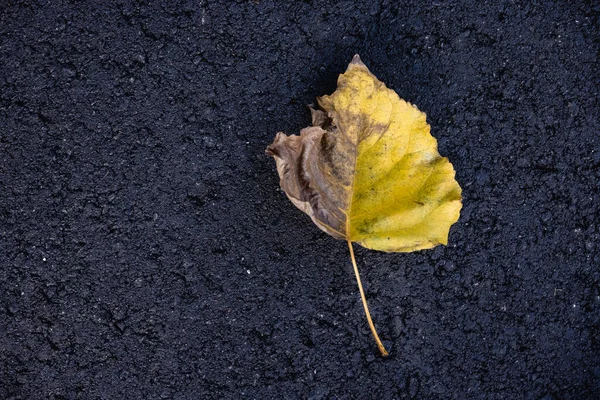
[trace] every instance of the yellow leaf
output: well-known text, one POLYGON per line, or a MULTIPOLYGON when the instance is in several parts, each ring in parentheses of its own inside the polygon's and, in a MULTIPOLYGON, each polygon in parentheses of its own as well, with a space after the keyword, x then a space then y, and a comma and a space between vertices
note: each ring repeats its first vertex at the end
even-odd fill
MULTIPOLYGON (((461 204, 461 189, 454 178, 455 172, 449 161, 438 153, 436 139, 431 136, 425 114, 401 98, 373 75, 356 54, 345 73, 339 76, 337 90, 332 94, 318 98, 319 110, 312 110, 313 126, 303 129, 298 136, 278 133, 274 141, 267 149, 267 153, 275 158, 282 188, 293 203, 310 216, 318 227, 337 238, 350 242, 356 242, 367 248, 391 252, 409 252, 447 243, 450 226, 458 220, 461 204)), ((360 288, 360 279, 355 267, 360 288)))
POLYGON ((356 242, 371 249, 394 252, 408 252, 447 243, 449 227, 458 220, 461 204, 461 189, 454 177, 454 170, 448 159, 439 156, 436 139, 431 136, 425 114, 390 90, 371 73, 356 55, 345 73, 338 78, 338 89, 331 95, 319 98, 318 102, 324 111, 313 110, 313 126, 302 130, 300 136, 287 136, 280 132, 267 152, 275 157, 283 189, 295 205, 308 214, 319 227, 335 237, 356 242))

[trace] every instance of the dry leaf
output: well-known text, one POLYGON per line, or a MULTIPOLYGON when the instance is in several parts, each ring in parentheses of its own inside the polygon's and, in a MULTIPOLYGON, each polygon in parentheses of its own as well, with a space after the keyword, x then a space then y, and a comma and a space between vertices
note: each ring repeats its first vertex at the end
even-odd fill
POLYGON ((461 204, 461 189, 454 178, 455 172, 449 161, 438 153, 436 139, 431 136, 425 114, 390 90, 372 74, 356 54, 345 73, 339 76, 337 90, 331 95, 317 98, 321 110, 312 110, 312 126, 302 130, 299 136, 278 133, 274 141, 267 149, 267 153, 275 158, 282 188, 293 203, 312 218, 317 226, 334 237, 348 242, 366 313, 374 335, 383 354, 387 354, 380 341, 370 319, 354 258, 351 242, 356 242, 367 248, 391 252, 409 252, 447 243, 450 226, 458 220, 461 204))

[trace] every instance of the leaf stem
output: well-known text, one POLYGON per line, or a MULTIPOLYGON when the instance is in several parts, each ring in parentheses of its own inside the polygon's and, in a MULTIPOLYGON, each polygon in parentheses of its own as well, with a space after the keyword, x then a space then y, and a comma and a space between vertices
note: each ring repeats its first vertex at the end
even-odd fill
POLYGON ((374 325, 372 321, 360 277, 356 262, 352 245, 351 241, 347 239, 348 246, 350 251, 351 259, 353 266, 361 297, 362 302, 367 319, 371 330, 378 347, 380 351, 382 356, 387 356, 389 354, 383 345, 378 335, 374 325))

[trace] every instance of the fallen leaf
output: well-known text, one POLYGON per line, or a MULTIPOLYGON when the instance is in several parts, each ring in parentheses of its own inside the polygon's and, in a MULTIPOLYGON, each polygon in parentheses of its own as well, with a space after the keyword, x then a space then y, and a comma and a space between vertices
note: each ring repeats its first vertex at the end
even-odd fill
POLYGON ((387 355, 370 318, 351 243, 355 242, 370 249, 391 252, 408 252, 431 248, 439 244, 447 244, 449 227, 458 220, 461 207, 461 189, 454 178, 455 174, 452 164, 438 153, 436 139, 431 136, 425 114, 401 98, 373 75, 356 54, 346 71, 339 76, 337 90, 331 95, 326 95, 317 99, 321 109, 312 109, 312 126, 302 129, 300 136, 278 133, 273 143, 267 147, 267 153, 275 158, 281 186, 294 205, 309 215, 318 227, 336 238, 347 241, 368 321, 382 354, 387 355))

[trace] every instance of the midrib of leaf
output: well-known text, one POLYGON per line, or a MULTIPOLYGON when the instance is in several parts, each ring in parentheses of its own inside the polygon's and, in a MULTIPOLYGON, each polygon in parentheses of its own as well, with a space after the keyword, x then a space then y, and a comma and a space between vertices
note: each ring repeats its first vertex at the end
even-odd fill
POLYGON ((382 343, 379 337, 371 317, 365 293, 363 288, 352 245, 352 242, 350 238, 350 218, 353 200, 354 198, 354 190, 356 178, 356 172, 358 157, 359 139, 361 130, 357 130, 356 137, 356 144, 354 147, 354 164, 352 176, 352 181, 350 193, 350 200, 346 217, 346 237, 355 276, 359 289, 360 296, 368 323, 377 345, 382 356, 388 356, 389 354, 382 343))

